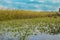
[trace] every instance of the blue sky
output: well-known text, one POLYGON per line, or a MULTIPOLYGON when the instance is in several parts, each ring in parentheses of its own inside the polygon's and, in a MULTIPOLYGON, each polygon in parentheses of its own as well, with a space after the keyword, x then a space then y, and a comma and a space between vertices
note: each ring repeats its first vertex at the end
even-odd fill
POLYGON ((6 9, 17 9, 24 10, 28 10, 41 11, 58 11, 58 8, 60 8, 60 0, 0 0, 0 9, 3 9, 1 8, 6 9))

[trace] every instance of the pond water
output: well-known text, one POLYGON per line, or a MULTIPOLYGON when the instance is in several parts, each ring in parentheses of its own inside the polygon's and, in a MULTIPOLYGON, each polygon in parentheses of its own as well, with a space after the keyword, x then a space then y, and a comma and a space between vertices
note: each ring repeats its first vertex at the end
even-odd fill
POLYGON ((2 33, 0 36, 0 40, 19 40, 20 38, 19 39, 20 34, 17 32, 13 33, 15 32, 4 32, 6 33, 2 33))
POLYGON ((60 40, 60 34, 56 35, 52 35, 46 34, 39 34, 37 35, 32 35, 28 36, 27 40, 60 40))
MULTIPOLYGON (((60 40, 60 34, 57 34, 57 35, 50 35, 50 34, 46 34, 44 33, 45 34, 41 33, 41 34, 37 34, 37 35, 30 35, 26 37, 25 40, 60 40)), ((16 33, 13 33, 13 32, 4 33, 4 34, 0 35, 0 40, 20 40, 20 34, 17 32, 16 33), (16 34, 15 36, 14 34, 16 34), (14 36, 13 35, 14 35, 14 36)), ((22 40, 22 39, 21 40, 22 40)))

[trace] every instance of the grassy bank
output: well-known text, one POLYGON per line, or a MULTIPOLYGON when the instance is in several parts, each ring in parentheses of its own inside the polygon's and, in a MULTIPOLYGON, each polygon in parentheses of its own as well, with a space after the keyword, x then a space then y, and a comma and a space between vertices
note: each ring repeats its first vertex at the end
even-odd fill
MULTIPOLYGON (((31 19, 15 19, 16 20, 0 21, 0 36, 3 35, 7 33, 9 35, 8 37, 12 37, 13 38, 13 37, 17 37, 19 40, 25 40, 29 35, 37 35, 37 34, 41 34, 41 33, 47 33, 47 34, 60 34, 60 17, 57 18, 51 17, 50 18, 49 17, 43 17, 43 18, 41 17, 41 18, 31 18, 31 19), (10 34, 9 34, 10 33, 10 34)), ((6 38, 8 38, 6 37, 6 38)), ((7 36, 7 35, 6 35, 7 36)))
POLYGON ((0 31, 4 32, 3 31, 10 32, 11 31, 11 32, 15 32, 18 31, 18 32, 21 32, 24 33, 25 32, 28 31, 29 35, 31 31, 32 34, 37 31, 36 30, 38 30, 39 32, 44 32, 44 33, 53 33, 53 34, 57 34, 60 33, 59 29, 60 30, 60 17, 57 18, 53 18, 53 17, 52 18, 46 17, 45 18, 18 19, 18 20, 10 20, 10 21, 8 20, 8 21, 0 21, 0 31), (29 29, 27 30, 27 29, 29 29), (23 31, 25 31, 23 32, 23 31), (1 30, 2 29, 2 30, 1 30), (28 30, 29 30, 29 31, 28 30))

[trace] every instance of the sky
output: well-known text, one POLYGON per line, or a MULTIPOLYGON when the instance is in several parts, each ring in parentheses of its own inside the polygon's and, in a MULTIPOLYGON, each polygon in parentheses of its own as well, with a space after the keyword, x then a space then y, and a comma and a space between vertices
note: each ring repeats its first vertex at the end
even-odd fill
POLYGON ((27 10, 40 11, 58 11, 58 8, 60 8, 60 0, 0 0, 0 9, 16 9, 23 10, 27 10))

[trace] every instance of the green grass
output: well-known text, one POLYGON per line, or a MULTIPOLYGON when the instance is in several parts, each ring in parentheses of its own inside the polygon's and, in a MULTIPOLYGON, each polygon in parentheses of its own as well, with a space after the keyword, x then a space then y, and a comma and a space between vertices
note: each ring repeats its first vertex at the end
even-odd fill
MULTIPOLYGON (((19 31, 23 32, 21 31, 26 31, 27 28, 27 31, 29 27, 29 32, 33 30, 35 30, 36 26, 38 31, 39 29, 39 33, 40 32, 52 33, 55 34, 60 33, 59 31, 60 29, 60 17, 56 18, 50 17, 52 18, 46 17, 44 18, 36 18, 28 19, 24 19, 12 20, 4 21, 0 21, 0 31, 2 28, 2 31, 12 31, 13 32, 17 31, 21 32, 19 31), (55 29, 54 30, 54 28, 55 28, 55 29), (48 32, 48 30, 49 30, 49 31, 48 32), (52 30, 53 30, 53 31, 52 32, 52 30)), ((32 33, 33 33, 33 32, 32 31, 32 33)))

